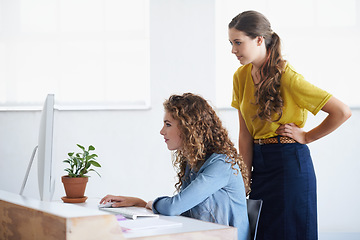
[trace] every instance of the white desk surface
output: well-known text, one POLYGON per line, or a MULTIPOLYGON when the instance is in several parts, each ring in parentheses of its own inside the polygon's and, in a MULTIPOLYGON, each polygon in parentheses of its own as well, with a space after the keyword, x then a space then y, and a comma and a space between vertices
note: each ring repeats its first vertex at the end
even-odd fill
MULTIPOLYGON (((98 205, 101 198, 90 198, 84 203, 71 204, 67 203, 63 203, 60 199, 49 202, 41 201, 22 196, 12 193, 0 190, 0 200, 7 201, 18 205, 23 206, 66 218, 111 215, 111 213, 99 210, 98 205)), ((147 237, 164 236, 183 234, 194 232, 201 234, 205 232, 210 232, 216 235, 223 234, 231 236, 225 239, 232 239, 237 233, 233 234, 234 227, 216 224, 195 219, 179 216, 166 216, 160 215, 161 219, 182 223, 181 227, 177 227, 152 229, 140 230, 132 232, 124 232, 123 235, 126 238, 140 238, 142 239, 147 237), (227 230, 231 232, 228 234, 227 230)), ((142 221, 138 219, 134 221, 142 221)))
POLYGON ((54 215, 66 218, 80 217, 84 217, 102 215, 108 215, 105 212, 90 208, 82 208, 73 204, 65 204, 61 201, 56 201, 48 202, 30 198, 6 191, 0 190, 0 200, 10 202, 18 205, 23 206, 37 210, 43 211, 54 215))
MULTIPOLYGON (((160 215, 160 219, 163 219, 171 221, 183 223, 181 227, 166 228, 152 229, 141 230, 132 232, 124 232, 123 234, 125 238, 132 238, 148 236, 166 235, 173 234, 191 232, 196 232, 217 230, 233 228, 228 226, 207 222, 191 218, 180 216, 168 216, 160 215)), ((98 205, 101 198, 97 199, 91 198, 84 203, 73 204, 84 207, 88 209, 98 209, 98 205)), ((141 221, 141 219, 137 219, 136 221, 141 221)), ((133 220, 128 220, 131 221, 133 220)))

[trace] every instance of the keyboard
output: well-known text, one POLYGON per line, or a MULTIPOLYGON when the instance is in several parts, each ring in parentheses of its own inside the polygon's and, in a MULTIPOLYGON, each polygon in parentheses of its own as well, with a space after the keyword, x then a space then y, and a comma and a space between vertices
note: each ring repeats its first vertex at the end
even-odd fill
POLYGON ((154 214, 151 210, 141 207, 124 207, 114 208, 111 207, 107 208, 98 208, 101 210, 109 212, 115 214, 120 214, 125 217, 128 218, 136 220, 138 217, 159 217, 159 215, 158 214, 154 214))

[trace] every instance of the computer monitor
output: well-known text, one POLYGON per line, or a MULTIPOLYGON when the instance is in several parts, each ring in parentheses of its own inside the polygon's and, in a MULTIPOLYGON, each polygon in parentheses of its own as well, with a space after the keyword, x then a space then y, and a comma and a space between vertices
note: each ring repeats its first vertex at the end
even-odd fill
POLYGON ((52 157, 53 137, 54 103, 54 94, 48 94, 43 107, 41 115, 40 127, 39 130, 38 145, 34 148, 24 180, 20 192, 22 196, 28 177, 31 167, 37 150, 38 155, 37 159, 38 171, 38 183, 40 198, 43 201, 51 201, 54 191, 54 184, 55 180, 52 175, 52 157))

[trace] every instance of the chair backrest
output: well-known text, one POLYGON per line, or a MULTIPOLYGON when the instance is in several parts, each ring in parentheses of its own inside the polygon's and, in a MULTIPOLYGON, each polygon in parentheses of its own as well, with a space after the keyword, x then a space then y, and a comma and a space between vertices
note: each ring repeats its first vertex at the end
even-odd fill
POLYGON ((258 224, 259 219, 263 201, 261 200, 247 199, 247 206, 248 214, 250 229, 251 239, 256 240, 256 239, 258 224))

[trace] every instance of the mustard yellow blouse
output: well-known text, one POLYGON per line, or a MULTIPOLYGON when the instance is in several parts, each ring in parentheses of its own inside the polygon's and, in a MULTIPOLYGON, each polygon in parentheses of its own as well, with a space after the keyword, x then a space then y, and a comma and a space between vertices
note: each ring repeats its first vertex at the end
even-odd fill
POLYGON ((248 64, 240 67, 235 73, 233 79, 233 93, 231 106, 241 111, 243 118, 250 133, 254 139, 262 139, 277 136, 275 132, 278 127, 282 124, 290 123, 294 123, 299 127, 304 127, 307 117, 307 111, 309 111, 313 114, 316 115, 326 103, 332 95, 306 81, 302 75, 296 72, 292 66, 288 62, 282 75, 280 85, 281 95, 284 101, 283 114, 279 121, 275 122, 271 122, 260 120, 259 118, 253 119, 256 114, 257 108, 254 95, 255 91, 255 86, 251 74, 252 64, 248 64))

